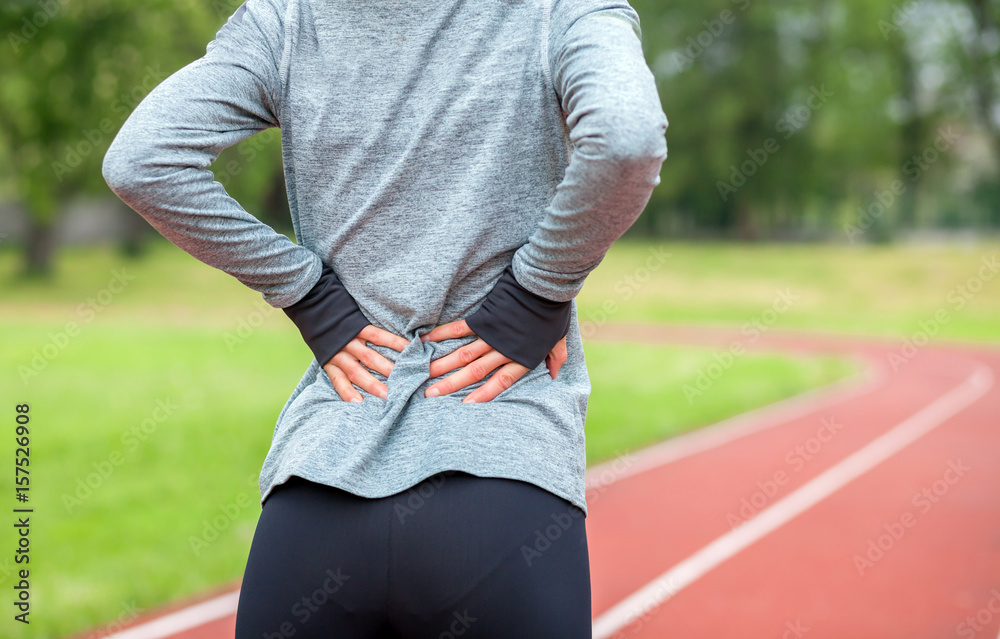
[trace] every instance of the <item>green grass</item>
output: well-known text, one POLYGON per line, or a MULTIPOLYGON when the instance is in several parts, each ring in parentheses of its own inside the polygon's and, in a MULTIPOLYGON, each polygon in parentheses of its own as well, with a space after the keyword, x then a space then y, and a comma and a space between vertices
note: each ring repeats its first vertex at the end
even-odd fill
POLYGON ((778 290, 788 290, 796 299, 789 310, 780 315, 773 328, 816 330, 895 337, 914 333, 940 309, 947 313, 947 321, 936 338, 1000 342, 1000 275, 987 269, 980 275, 984 259, 1000 259, 1000 242, 933 246, 771 245, 652 243, 618 242, 587 280, 578 298, 581 322, 600 323, 605 302, 619 307, 609 315, 610 321, 639 321, 709 325, 744 325, 772 306, 778 290), (963 293, 959 287, 969 284, 979 290, 963 293), (657 260, 656 249, 670 256, 657 260))
POLYGON ((731 367, 719 374, 703 392, 697 392, 696 378, 715 361, 713 352, 700 348, 609 344, 605 342, 589 342, 585 348, 593 388, 587 415, 587 458, 590 465, 620 454, 726 418, 844 378, 860 370, 853 361, 832 357, 793 357, 782 355, 747 355, 736 358, 731 367))
MULTIPOLYGON (((16 627, 10 637, 56 637, 112 619, 131 601, 139 610, 240 576, 260 507, 256 476, 267 450, 277 414, 311 358, 294 333, 265 330, 231 352, 217 329, 180 327, 104 326, 94 322, 53 358, 39 376, 25 385, 15 368, 29 360, 42 327, 9 324, 4 327, 3 406, 12 424, 14 402, 30 402, 32 425, 32 506, 37 509, 32 532, 32 558, 34 617, 31 629, 16 627), (203 522, 224 517, 206 536, 203 522), (191 536, 211 542, 194 552, 191 536), (213 530, 222 528, 218 539, 211 539, 213 530)), ((4 479, 4 495, 11 495, 10 479, 4 479)), ((12 586, 11 578, 3 578, 3 588, 12 586)))
MULTIPOLYGON (((167 244, 158 243, 147 259, 132 262, 107 249, 75 248, 61 254, 54 284, 14 280, 16 254, 0 250, 0 404, 12 424, 14 403, 32 402, 32 504, 36 509, 32 534, 32 625, 26 628, 6 616, 0 627, 2 637, 57 637, 115 619, 131 606, 142 610, 240 577, 259 512, 256 475, 266 454, 277 414, 310 360, 309 352, 284 314, 263 305, 258 294, 167 244), (189 542, 232 503, 235 519, 196 555, 189 542), (90 475, 104 470, 108 477, 90 476, 95 487, 77 503, 63 501, 90 475), (107 287, 114 270, 135 277, 115 294, 107 287), (249 323, 257 326, 244 341, 226 341, 249 323), (164 420, 155 422, 157 401, 174 407, 164 420), (38 374, 24 377, 37 354, 38 374)), ((911 329, 941 305, 954 312, 941 334, 953 338, 997 340, 1000 305, 996 279, 991 281, 959 311, 947 303, 948 290, 975 273, 975 262, 991 248, 918 250, 817 247, 667 246, 671 255, 642 285, 630 289, 624 275, 638 275, 649 246, 618 244, 589 279, 579 299, 582 321, 592 321, 607 300, 617 305, 608 320, 742 325, 772 305, 775 289, 788 287, 801 299, 776 319, 775 328, 820 329, 893 335, 911 329)), ((741 357, 701 396, 688 401, 682 390, 712 361, 713 351, 699 348, 624 345, 587 341, 586 354, 593 386, 587 421, 587 451, 590 464, 841 378, 856 369, 841 359, 752 354, 741 357)), ((12 565, 0 562, 0 588, 12 587, 12 565)), ((9 472, 0 483, 4 495, 13 494, 9 472)), ((7 531, 0 540, 9 549, 13 539, 7 531)))

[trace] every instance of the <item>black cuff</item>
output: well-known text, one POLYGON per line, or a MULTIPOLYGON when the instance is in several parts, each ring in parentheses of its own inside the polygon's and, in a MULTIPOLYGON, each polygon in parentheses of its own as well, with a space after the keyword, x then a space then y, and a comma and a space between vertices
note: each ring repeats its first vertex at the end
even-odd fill
POLYGON ((326 364, 352 340, 369 322, 331 267, 324 265, 321 276, 312 289, 298 302, 282 309, 297 326, 304 340, 314 354, 321 367, 326 364))
POLYGON ((567 334, 571 316, 571 301, 559 302, 546 299, 526 289, 518 283, 514 276, 512 265, 509 264, 478 310, 466 318, 466 324, 481 338, 506 357, 532 370, 543 362, 556 343, 567 334))

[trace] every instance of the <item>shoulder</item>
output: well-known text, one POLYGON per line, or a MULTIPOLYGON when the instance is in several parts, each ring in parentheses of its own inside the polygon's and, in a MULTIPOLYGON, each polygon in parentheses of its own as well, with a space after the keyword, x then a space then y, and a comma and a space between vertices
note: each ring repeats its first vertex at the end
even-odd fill
POLYGON ((208 46, 209 52, 221 42, 229 39, 236 40, 248 40, 255 44, 269 41, 280 40, 283 34, 285 16, 293 0, 247 0, 237 7, 218 31, 215 38, 208 46))
MULTIPOLYGON (((266 69, 275 70, 280 67, 285 49, 285 26, 287 14, 299 0, 244 0, 229 16, 206 47, 206 61, 221 61, 227 64, 239 64, 258 70, 266 69)), ((227 10, 235 6, 235 2, 224 0, 227 10)))
POLYGON ((628 24, 641 40, 641 34, 638 15, 634 8, 625 0, 551 0, 551 10, 550 38, 556 40, 562 38, 571 26, 583 18, 617 20, 628 24))

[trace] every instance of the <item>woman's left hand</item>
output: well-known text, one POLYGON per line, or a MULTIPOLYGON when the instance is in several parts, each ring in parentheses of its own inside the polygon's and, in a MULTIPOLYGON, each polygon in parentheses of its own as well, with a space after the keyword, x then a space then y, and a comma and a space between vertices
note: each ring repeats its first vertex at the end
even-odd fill
MULTIPOLYGON (((477 382, 495 369, 500 368, 487 382, 464 398, 463 403, 484 402, 490 401, 531 370, 508 358, 480 338, 430 363, 430 376, 436 377, 460 367, 464 369, 429 387, 425 393, 425 398, 448 394, 477 382)), ((421 337, 422 342, 452 339, 475 334, 462 319, 436 327, 421 337)), ((564 336, 552 349, 545 359, 551 377, 555 379, 560 368, 567 358, 566 338, 564 336)))

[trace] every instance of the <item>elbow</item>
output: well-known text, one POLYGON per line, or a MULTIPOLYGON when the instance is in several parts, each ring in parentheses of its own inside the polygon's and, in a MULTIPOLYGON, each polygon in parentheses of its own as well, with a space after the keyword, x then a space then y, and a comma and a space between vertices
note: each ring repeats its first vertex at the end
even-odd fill
POLYGON ((665 133, 668 123, 665 115, 661 109, 631 109, 627 111, 617 110, 592 111, 578 123, 574 142, 579 146, 582 155, 626 172, 645 169, 655 165, 657 170, 667 156, 665 133))
POLYGON ((130 193, 134 192, 138 181, 136 169, 139 163, 133 154, 128 152, 119 138, 115 138, 104 157, 102 167, 102 175, 109 188, 124 201, 128 202, 130 193))
POLYGON ((624 167, 647 167, 654 164, 658 166, 664 162, 667 156, 667 148, 665 136, 667 122, 661 111, 660 116, 654 115, 632 120, 627 124, 611 128, 605 136, 604 152, 609 160, 624 167))
POLYGON ((125 203, 134 209, 139 210, 143 199, 148 198, 155 181, 151 169, 155 164, 151 149, 134 141, 123 139, 120 135, 113 141, 104 157, 102 165, 102 175, 109 188, 125 203))

